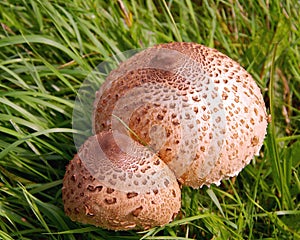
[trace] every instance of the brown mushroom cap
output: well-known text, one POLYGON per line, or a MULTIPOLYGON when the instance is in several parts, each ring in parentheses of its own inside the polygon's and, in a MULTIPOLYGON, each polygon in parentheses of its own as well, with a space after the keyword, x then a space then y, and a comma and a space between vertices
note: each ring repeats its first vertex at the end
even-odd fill
POLYGON ((154 154, 144 147, 132 142, 130 146, 139 157, 137 160, 132 155, 122 151, 115 141, 115 137, 123 138, 119 135, 114 136, 111 131, 105 131, 89 138, 84 144, 67 167, 66 173, 63 182, 63 186, 62 195, 66 214, 73 220, 98 226, 108 229, 116 230, 147 229, 154 226, 160 226, 169 223, 176 215, 180 208, 180 201, 181 199, 179 186, 174 175, 164 163, 154 154), (110 172, 106 170, 106 164, 111 166, 110 172), (91 175, 91 164, 95 168, 91 175))
POLYGON ((94 105, 93 127, 95 133, 109 129, 122 128, 111 115, 118 115, 135 133, 144 142, 158 151, 158 156, 167 163, 181 183, 196 188, 214 183, 219 184, 221 180, 237 175, 245 165, 249 163, 253 157, 260 149, 266 132, 267 122, 267 115, 262 95, 257 85, 248 72, 237 63, 225 55, 213 49, 194 43, 169 43, 155 46, 139 53, 124 62, 115 70, 111 72, 106 81, 97 93, 94 105), (153 125, 157 130, 153 131, 153 125))

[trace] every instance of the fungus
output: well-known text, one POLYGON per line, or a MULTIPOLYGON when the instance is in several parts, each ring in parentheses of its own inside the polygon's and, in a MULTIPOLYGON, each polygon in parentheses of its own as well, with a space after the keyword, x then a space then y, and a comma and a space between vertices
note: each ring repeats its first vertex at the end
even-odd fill
POLYGON ((220 184, 221 180, 236 176, 260 150, 266 133, 267 117, 264 101, 259 88, 249 73, 233 60, 216 50, 194 43, 169 43, 155 46, 137 54, 120 64, 118 68, 112 71, 96 94, 94 105, 92 128, 95 135, 87 140, 67 168, 63 183, 63 199, 66 213, 74 220, 116 230, 141 229, 164 225, 173 219, 180 209, 180 192, 178 183, 200 189, 203 185, 220 184))
POLYGON ((132 143, 130 147, 135 148, 139 153, 139 159, 136 159, 121 150, 115 141, 112 131, 102 131, 102 132, 89 138, 81 148, 67 167, 62 192, 65 211, 72 220, 95 225, 105 228, 115 230, 146 229, 155 226, 161 226, 171 221, 178 212, 180 208, 181 193, 176 178, 173 173, 164 162, 146 148, 137 143, 132 143), (86 169, 86 163, 79 158, 92 159, 92 164, 99 162, 99 166, 93 166, 96 170, 92 173, 86 169), (100 146, 103 152, 97 152, 100 146), (109 170, 103 165, 110 165, 109 170), (114 184, 112 180, 119 181, 114 184), (149 171, 142 171, 147 168, 149 171))

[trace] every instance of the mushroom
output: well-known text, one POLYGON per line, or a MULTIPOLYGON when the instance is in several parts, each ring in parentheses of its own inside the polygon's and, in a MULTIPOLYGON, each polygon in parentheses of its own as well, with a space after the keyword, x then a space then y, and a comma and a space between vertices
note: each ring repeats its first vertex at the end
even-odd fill
POLYGON ((179 186, 173 173, 162 160, 138 143, 130 141, 120 135, 114 136, 112 131, 103 131, 98 134, 91 137, 85 142, 68 166, 64 177, 62 190, 65 212, 72 220, 95 225, 114 230, 147 229, 153 226, 158 226, 163 225, 171 221, 177 214, 180 208, 181 195, 179 186), (129 154, 120 149, 115 140, 116 137, 123 140, 125 144, 131 143, 128 147, 139 152, 139 159, 134 158, 129 154), (91 172, 85 167, 88 163, 93 166, 95 171, 91 172), (83 162, 81 158, 88 160, 89 162, 83 162))
POLYGON ((142 51, 120 64, 118 68, 112 71, 97 93, 94 105, 92 129, 95 135, 88 139, 68 166, 63 185, 63 197, 66 213, 74 220, 116 230, 142 229, 165 224, 172 220, 180 208, 180 192, 178 184, 199 188, 204 185, 219 184, 221 180, 236 176, 260 150, 266 133, 267 117, 264 101, 259 88, 249 73, 233 60, 216 50, 194 43, 174 43, 160 44, 142 51), (143 171, 144 161, 149 171, 143 171))

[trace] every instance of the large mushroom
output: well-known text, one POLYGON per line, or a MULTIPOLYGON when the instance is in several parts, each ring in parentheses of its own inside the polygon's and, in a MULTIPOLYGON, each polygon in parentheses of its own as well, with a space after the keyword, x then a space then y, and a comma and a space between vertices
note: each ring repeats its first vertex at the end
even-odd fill
POLYGON ((93 116, 93 130, 96 135, 88 139, 68 166, 63 185, 63 198, 66 213, 74 220, 116 230, 142 229, 165 224, 172 220, 180 208, 180 193, 177 180, 182 184, 196 188, 212 184, 219 184, 221 180, 237 175, 260 150, 266 133, 267 117, 264 101, 259 88, 248 72, 233 60, 216 50, 194 43, 169 43, 158 45, 140 52, 122 63, 110 73, 105 82, 96 94, 93 116))

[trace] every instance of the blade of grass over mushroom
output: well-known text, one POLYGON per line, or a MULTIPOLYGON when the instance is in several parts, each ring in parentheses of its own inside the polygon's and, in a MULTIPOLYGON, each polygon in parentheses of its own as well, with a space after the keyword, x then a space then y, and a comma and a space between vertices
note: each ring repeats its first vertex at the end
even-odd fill
POLYGON ((148 144, 141 139, 126 123, 119 117, 113 114, 111 115, 118 120, 133 136, 142 144, 145 146, 147 146, 151 151, 151 149, 148 144))

